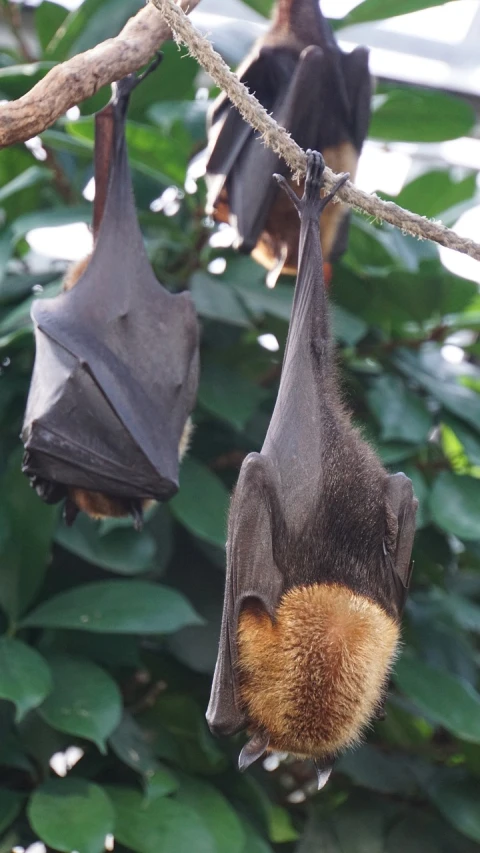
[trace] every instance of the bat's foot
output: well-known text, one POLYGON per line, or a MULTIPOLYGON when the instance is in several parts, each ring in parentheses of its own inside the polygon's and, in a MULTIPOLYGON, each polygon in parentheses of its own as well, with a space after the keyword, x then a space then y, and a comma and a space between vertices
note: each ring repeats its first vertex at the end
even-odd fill
POLYGON ((79 509, 75 503, 70 498, 66 498, 64 505, 63 512, 63 516, 65 523, 67 527, 71 527, 75 521, 79 513, 79 509))
POLYGON ((142 502, 138 500, 132 500, 129 506, 129 510, 131 517, 132 515, 134 529, 138 532, 142 531, 144 522, 142 502))
POLYGON ((299 199, 284 177, 278 174, 274 174, 273 177, 287 194, 298 211, 300 216, 304 215, 306 210, 311 211, 314 217, 318 218, 323 210, 334 197, 337 192, 346 182, 350 177, 349 173, 343 174, 332 190, 323 198, 320 197, 320 190, 323 184, 323 176, 325 168, 325 162, 322 153, 308 149, 306 153, 307 155, 307 170, 303 197, 299 199))

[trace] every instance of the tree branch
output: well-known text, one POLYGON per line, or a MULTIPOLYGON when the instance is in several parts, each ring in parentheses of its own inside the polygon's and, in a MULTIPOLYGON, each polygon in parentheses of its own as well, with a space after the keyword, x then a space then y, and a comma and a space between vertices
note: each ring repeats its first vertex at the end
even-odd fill
MULTIPOLYGON (((191 54, 210 75, 238 109, 247 122, 260 132, 266 145, 282 157, 293 172, 296 179, 306 172, 306 155, 285 129, 278 125, 275 121, 228 67, 219 54, 215 52, 210 42, 197 31, 174 0, 150 0, 169 24, 177 41, 183 42, 191 54)), ((349 180, 338 192, 339 199, 362 212, 391 224, 405 232, 420 239, 427 239, 480 260, 480 245, 469 239, 463 238, 441 224, 405 210, 392 202, 386 202, 357 188, 349 180)), ((329 191, 340 177, 326 167, 325 172, 325 186, 329 191)))
MULTIPOLYGON (((101 88, 137 70, 146 64, 160 46, 172 36, 167 22, 160 16, 154 7, 148 5, 129 20, 118 36, 107 41, 54 67, 43 79, 20 99, 0 104, 0 148, 28 139, 44 131, 71 107, 92 96, 101 88)), ((198 5, 199 0, 180 0, 181 8, 190 11, 198 5)))

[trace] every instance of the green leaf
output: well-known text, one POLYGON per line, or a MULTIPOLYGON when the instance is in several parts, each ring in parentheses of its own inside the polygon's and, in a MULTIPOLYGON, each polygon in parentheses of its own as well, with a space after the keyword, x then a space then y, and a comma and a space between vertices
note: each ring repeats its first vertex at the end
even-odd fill
POLYGON ((6 184, 0 188, 0 203, 2 203, 13 195, 39 183, 43 183, 50 178, 50 174, 49 170, 43 167, 35 166, 31 166, 6 184))
POLYGON ((42 79, 54 66, 55 62, 35 62, 8 66, 0 69, 0 92, 6 99, 16 99, 22 97, 42 79))
POLYGON ((205 272, 196 272, 190 280, 190 292, 197 311, 201 317, 247 328, 251 325, 247 314, 233 289, 205 272))
POLYGON ((346 17, 342 19, 342 26, 349 26, 370 21, 381 20, 388 18, 411 13, 420 10, 442 5, 450 0, 389 0, 388 5, 382 0, 364 0, 351 11, 346 17))
POLYGON ((369 405, 381 427, 381 440, 386 441, 402 441, 420 444, 425 442, 432 427, 432 418, 419 396, 410 391, 400 377, 384 374, 373 381, 371 389, 367 395, 369 405))
POLYGON ((13 620, 17 619, 36 596, 43 581, 50 553, 56 516, 56 510, 42 502, 30 486, 27 478, 21 472, 22 452, 18 451, 12 454, 0 483, 0 492, 2 499, 0 506, 0 527, 3 531, 0 541, 0 604, 13 620))
POLYGON ((439 778, 433 777, 432 782, 427 785, 429 796, 442 814, 452 825, 462 833, 475 841, 480 842, 479 782, 472 779, 450 779, 442 774, 439 778))
POLYGON ((394 680, 400 688, 428 718, 443 726, 454 735, 474 743, 480 743, 480 695, 468 683, 463 682, 446 672, 435 669, 414 658, 408 658, 404 656, 396 665, 394 680))
POLYGON ((212 853, 243 853, 245 840, 245 834, 239 819, 231 806, 218 790, 210 784, 191 777, 184 777, 176 800, 192 808, 202 819, 213 837, 215 845, 212 849, 212 853))
POLYGON ((62 520, 58 524, 55 538, 56 542, 69 551, 87 561, 104 569, 123 575, 134 575, 147 571, 153 567, 156 548, 155 543, 151 535, 145 530, 140 534, 134 530, 131 524, 127 527, 120 527, 105 533, 101 522, 96 522, 81 513, 74 525, 68 528, 62 520))
POLYGON ((440 142, 468 135, 475 122, 474 112, 467 102, 441 92, 417 88, 397 88, 389 90, 387 94, 374 97, 374 110, 370 127, 370 136, 377 139, 413 142, 440 142))
POLYGON ((28 808, 28 817, 33 830, 47 846, 57 851, 85 853, 103 853, 105 846, 105 837, 114 832, 114 811, 108 796, 101 787, 85 780, 68 778, 49 780, 39 787, 31 797, 28 808))
POLYGON ((151 799, 169 794, 177 790, 179 783, 170 771, 162 767, 156 759, 153 749, 145 732, 132 716, 125 711, 121 721, 109 739, 109 745, 120 760, 144 777, 147 784, 147 798, 151 799))
POLYGON ((0 698, 9 700, 16 705, 16 719, 19 723, 27 712, 41 704, 52 688, 52 683, 49 669, 45 661, 37 651, 18 640, 4 636, 0 638, 0 698))
POLYGON ((116 580, 96 582, 73 588, 50 599, 29 614, 23 622, 24 625, 54 628, 68 628, 105 633, 135 633, 144 634, 171 633, 186 625, 203 624, 201 620, 184 597, 174 589, 145 581, 130 581, 116 580))
POLYGON ((66 9, 54 2, 49 2, 49 0, 43 0, 43 2, 39 5, 35 11, 35 28, 43 53, 48 52, 48 46, 51 41, 64 22, 68 14, 66 9))
POLYGON ((413 795, 417 787, 415 779, 409 769, 407 762, 401 753, 387 754, 372 745, 365 744, 359 749, 349 751, 341 757, 336 766, 339 772, 345 773, 357 785, 383 794, 398 795, 409 797, 413 795))
POLYGON ((430 218, 437 217, 449 208, 473 197, 476 190, 476 179, 474 174, 460 180, 455 180, 452 174, 446 170, 433 170, 421 175, 406 185, 395 199, 396 203, 406 209, 430 218))
POLYGON ((480 540, 480 520, 478 512, 480 497, 480 480, 472 477, 455 475, 449 472, 443 472, 438 475, 433 484, 430 497, 430 510, 433 521, 444 530, 464 540, 480 540))
POLYGON ((193 809, 175 800, 168 798, 157 799, 150 803, 143 800, 140 793, 131 789, 119 787, 109 787, 108 792, 113 803, 116 815, 115 836, 122 845, 138 853, 212 853, 213 839, 204 822, 193 809))
POLYGON ((426 348, 419 356, 403 349, 396 351, 392 362, 405 374, 411 377, 424 388, 449 411, 470 425, 477 432, 480 421, 480 394, 460 384, 457 379, 441 370, 444 364, 439 353, 426 348), (429 365, 428 358, 432 355, 436 356, 429 365), (437 375, 433 375, 434 367, 438 368, 437 375))
POLYGON ((208 363, 202 366, 202 371, 198 393, 198 401, 206 410, 231 424, 235 429, 242 430, 260 404, 269 395, 264 390, 239 374, 220 364, 208 363))
POLYGON ((225 769, 226 759, 219 746, 208 730, 204 714, 192 696, 184 694, 175 694, 169 693, 158 700, 155 710, 155 719, 168 730, 175 739, 178 749, 176 761, 185 772, 207 774, 216 773, 225 769))
POLYGON ((23 795, 3 787, 0 790, 0 835, 4 833, 15 820, 19 814, 22 808, 24 799, 23 795))
POLYGON ((338 305, 332 305, 332 312, 333 330, 335 338, 348 346, 355 346, 366 334, 368 330, 368 326, 365 321, 338 305))
POLYGON ((206 467, 191 457, 186 457, 182 464, 180 474, 180 488, 178 493, 170 503, 170 507, 176 519, 192 533, 202 539, 224 549, 226 540, 226 529, 229 501, 228 493, 220 479, 206 467))
POLYGON ((168 795, 178 790, 179 786, 178 779, 174 776, 172 772, 165 767, 158 765, 157 770, 146 778, 145 791, 145 799, 149 802, 168 795))
POLYGON ((267 18, 270 16, 271 11, 273 7, 274 0, 245 0, 245 3, 257 12, 267 18))
POLYGON ((106 752, 106 740, 119 724, 122 713, 122 700, 118 687, 111 677, 102 669, 89 661, 64 655, 59 655, 49 660, 53 678, 53 690, 38 711, 50 726, 58 730, 93 741, 102 752, 106 752))

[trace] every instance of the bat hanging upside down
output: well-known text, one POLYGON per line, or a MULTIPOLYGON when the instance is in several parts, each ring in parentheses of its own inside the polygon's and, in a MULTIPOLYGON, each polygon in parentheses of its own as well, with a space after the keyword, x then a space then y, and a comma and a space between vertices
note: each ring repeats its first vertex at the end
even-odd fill
POLYGON ((36 358, 22 434, 26 452, 23 468, 42 499, 51 504, 65 499, 65 519, 70 525, 80 509, 93 517, 132 515, 136 527, 141 528, 143 508, 152 500, 169 500, 178 490, 178 461, 187 448, 198 381, 198 325, 192 301, 188 293, 171 294, 159 284, 149 263, 137 218, 125 139, 125 121, 130 94, 142 78, 131 75, 115 85, 112 102, 95 117, 95 172, 96 188, 93 219, 95 246, 92 255, 74 266, 66 276, 63 293, 53 299, 35 301, 32 311, 36 341, 36 358))
POLYGON ((226 587, 219 651, 207 717, 212 732, 229 735, 247 728, 251 738, 240 754, 239 767, 245 769, 266 751, 286 752, 315 761, 320 787, 328 780, 336 754, 359 741, 368 724, 381 713, 391 668, 398 650, 401 617, 409 585, 417 503, 410 480, 403 474, 389 475, 353 425, 342 401, 337 378, 323 274, 318 217, 334 194, 319 198, 324 164, 321 154, 309 151, 304 196, 300 200, 281 176, 276 176, 300 215, 299 268, 278 396, 262 450, 245 458, 233 497, 229 520, 226 587))
MULTIPOLYGON (((319 7, 319 0, 278 0, 271 28, 259 41, 238 69, 238 76, 281 126, 286 128, 302 149, 313 148, 322 152, 327 165, 336 172, 348 171, 354 179, 358 160, 368 129, 370 114, 371 80, 368 68, 368 49, 360 47, 347 54, 341 51, 319 7)), ((297 270, 299 226, 295 211, 270 178, 274 171, 287 175, 285 163, 266 146, 222 92, 213 105, 208 118, 207 210, 217 221, 230 223, 236 230, 235 248, 248 253, 270 270, 266 283, 273 287, 281 272, 295 274, 297 270)), ((331 205, 322 216, 322 249, 325 262, 335 261, 347 248, 349 215, 344 205, 331 205)), ((297 194, 301 196, 302 188, 291 182, 297 194)))

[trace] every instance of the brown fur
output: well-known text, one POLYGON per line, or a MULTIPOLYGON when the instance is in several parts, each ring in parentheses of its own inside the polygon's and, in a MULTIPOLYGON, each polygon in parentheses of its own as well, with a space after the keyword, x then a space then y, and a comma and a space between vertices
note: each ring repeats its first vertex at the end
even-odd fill
MULTIPOLYGON (((282 274, 296 275, 298 264, 298 247, 299 225, 298 215, 286 194, 279 192, 276 200, 269 214, 263 231, 252 254, 253 258, 268 269, 275 267, 281 254, 282 245, 287 244, 289 248, 282 274)), ((328 205, 321 215, 320 226, 322 252, 324 259, 328 262, 342 220, 348 211, 345 205, 338 203, 328 205)), ((327 166, 337 173, 349 172, 352 180, 355 178, 358 160, 358 155, 351 143, 346 142, 322 152, 327 166)), ((228 221, 225 195, 220 197, 221 212, 217 209, 215 216, 217 221, 228 221)), ((303 195, 304 181, 299 184, 290 181, 290 185, 299 197, 303 195)))
POLYGON ((341 585, 314 584, 290 589, 282 597, 273 624, 267 613, 257 605, 248 604, 240 616, 238 634, 241 695, 248 713, 252 730, 266 730, 270 736, 270 749, 316 758, 330 756, 358 741, 380 705, 399 643, 399 626, 379 605, 341 585))
POLYGON ((86 270, 91 259, 91 255, 88 256, 72 264, 65 275, 62 286, 63 291, 70 291, 75 285, 86 270))
MULTIPOLYGON (((96 519, 111 517, 116 518, 130 515, 130 509, 126 501, 106 495, 102 493, 78 488, 70 487, 69 492, 69 497, 79 510, 96 519)), ((91 258, 91 255, 71 265, 65 276, 62 285, 64 292, 72 289, 85 271, 91 258)), ((178 451, 179 460, 182 460, 189 447, 194 428, 190 417, 188 418, 180 439, 178 451)), ((142 505, 144 512, 155 502, 151 500, 143 500, 142 505)))

